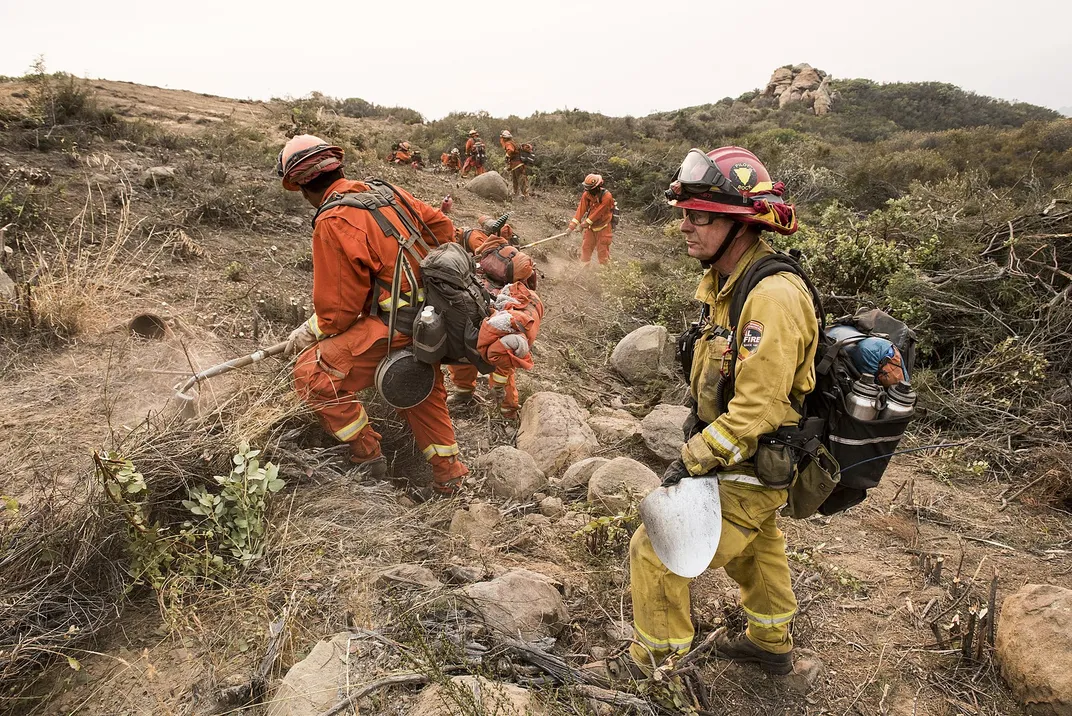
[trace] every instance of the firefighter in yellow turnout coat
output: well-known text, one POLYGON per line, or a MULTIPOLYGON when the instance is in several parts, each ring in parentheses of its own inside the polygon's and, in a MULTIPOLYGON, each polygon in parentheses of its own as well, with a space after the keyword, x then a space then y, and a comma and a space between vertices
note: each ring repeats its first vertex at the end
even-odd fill
MULTIPOLYGON (((721 537, 710 568, 722 567, 738 583, 748 624, 746 634, 737 638, 723 637, 716 645, 715 656, 758 664, 772 673, 787 673, 792 669, 790 623, 796 611, 783 535, 776 525, 776 513, 786 502, 787 490, 768 488, 756 475, 752 462, 760 436, 800 421, 796 409, 815 385, 813 362, 818 343, 818 324, 809 289, 798 276, 783 272, 763 279, 747 297, 735 335, 729 335, 730 304, 737 281, 751 264, 774 250, 758 236, 763 228, 789 234, 797 229, 793 208, 781 201, 782 184, 772 184, 765 168, 753 154, 732 146, 706 154, 692 149, 671 188, 672 203, 683 210, 682 228, 690 254, 709 267, 695 295, 709 310, 709 320, 695 344, 690 380, 695 416, 680 458, 667 469, 664 485, 694 476, 718 474, 722 513, 721 537), (729 339, 738 343, 733 397, 723 412, 717 392, 727 368, 729 339)), ((635 663, 649 671, 651 662, 689 651, 695 633, 690 616, 689 580, 670 572, 656 556, 644 526, 631 538, 630 561, 635 639, 630 651, 635 663)))

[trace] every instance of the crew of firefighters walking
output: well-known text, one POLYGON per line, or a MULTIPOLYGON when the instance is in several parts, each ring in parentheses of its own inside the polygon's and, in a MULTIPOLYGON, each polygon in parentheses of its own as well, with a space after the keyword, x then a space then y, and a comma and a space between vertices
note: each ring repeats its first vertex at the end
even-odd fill
MULTIPOLYGON (((276 165, 285 190, 299 192, 316 212, 312 238, 314 315, 290 334, 287 354, 295 357, 294 388, 336 440, 347 444, 358 473, 382 480, 390 473, 377 432, 359 396, 413 339, 404 331, 391 332, 392 319, 418 309, 427 283, 421 269, 425 257, 454 241, 468 252, 487 301, 487 315, 472 332, 474 360, 454 360, 448 367, 454 389, 450 399, 439 364, 427 396, 418 405, 399 410, 431 468, 434 492, 450 496, 462 490, 469 471, 462 461, 450 413, 475 403, 480 365, 488 375, 490 393, 502 417, 516 420, 520 406, 514 370, 533 368, 531 351, 543 313, 534 261, 520 249, 506 217, 482 217, 475 228, 456 227, 443 209, 422 202, 405 189, 345 178, 342 149, 305 134, 286 142, 276 165)), ((733 287, 750 266, 774 251, 760 232, 794 233, 796 213, 756 155, 737 147, 688 152, 666 195, 679 216, 685 251, 706 269, 694 295, 703 307, 704 331, 688 359, 691 415, 678 458, 665 470, 664 487, 700 476, 716 476, 721 502, 721 537, 709 568, 722 568, 739 585, 747 626, 743 634, 719 636, 713 654, 721 658, 751 663, 775 675, 792 670, 790 625, 796 610, 784 538, 774 519, 788 492, 759 480, 753 461, 760 436, 801 420, 796 407, 815 384, 814 360, 819 330, 809 291, 795 274, 778 273, 762 280, 744 303, 737 328, 729 325, 733 287), (734 378, 730 401, 722 393, 727 369, 734 378)), ((659 558, 643 525, 634 533, 629 551, 635 639, 626 655, 586 666, 610 678, 645 679, 664 659, 690 651, 695 633, 690 611, 689 579, 673 573, 659 558)), ((582 230, 581 261, 609 261, 616 206, 602 176, 590 173, 584 180, 580 202, 567 231, 582 230)), ((457 149, 443 155, 442 162, 463 175, 485 172, 486 149, 477 130, 470 130, 463 160, 457 149)), ((523 147, 505 130, 499 136, 515 193, 528 194, 523 147)), ((413 162, 411 146, 400 141, 390 161, 413 162)))

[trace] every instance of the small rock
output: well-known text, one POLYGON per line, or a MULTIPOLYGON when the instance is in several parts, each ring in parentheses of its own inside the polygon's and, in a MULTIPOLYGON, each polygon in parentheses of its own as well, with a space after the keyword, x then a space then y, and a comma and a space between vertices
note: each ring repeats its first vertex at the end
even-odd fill
POLYGON ((806 649, 796 649, 793 671, 784 678, 787 685, 791 690, 801 695, 809 693, 814 687, 825 668, 823 663, 813 651, 806 649))
POLYGON ((553 475, 572 463, 588 456, 600 446, 594 433, 587 424, 588 412, 582 408, 572 396, 549 392, 538 392, 525 400, 521 413, 521 423, 517 438, 517 447, 532 456, 540 470, 547 475, 553 475))
POLYGON ((635 330, 623 338, 615 347, 611 356, 611 363, 615 370, 628 382, 635 385, 645 383, 671 371, 674 365, 675 355, 675 346, 665 327, 658 325, 647 325, 635 330))
POLYGON ((490 581, 470 585, 462 590, 461 594, 468 598, 474 611, 478 613, 490 627, 516 639, 519 634, 523 640, 529 641, 542 637, 559 633, 569 620, 569 616, 559 592, 550 579, 540 574, 524 569, 515 569, 490 581))
POLYGON ((434 684, 422 691, 416 703, 409 712, 410 716, 467 716, 474 713, 493 714, 500 716, 543 716, 549 712, 528 690, 510 683, 494 682, 479 676, 464 675, 451 678, 447 685, 434 684))
POLYGON ((1052 585, 1028 584, 1005 599, 1001 607, 997 630, 995 648, 1002 675, 1017 698, 1034 714, 1072 714, 1072 590, 1052 585))
POLYGON ((290 668, 275 692, 267 711, 268 716, 317 716, 332 707, 339 699, 339 689, 346 684, 346 666, 343 659, 347 651, 350 635, 347 631, 335 635, 330 639, 317 643, 307 657, 290 668))
POLYGON ((566 513, 562 499, 555 497, 545 497, 539 504, 539 508, 542 515, 552 519, 560 517, 566 513))
POLYGON ((593 646, 590 650, 591 659, 594 661, 605 659, 607 657, 608 651, 606 648, 598 646, 593 646))
POLYGON ((467 510, 457 510, 453 513, 449 533, 460 535, 472 541, 485 541, 501 520, 501 514, 497 508, 487 503, 472 503, 467 510))
POLYGON ((589 457, 575 463, 568 468, 562 477, 551 483, 562 492, 568 492, 575 489, 586 488, 592 475, 598 468, 607 463, 610 459, 599 457, 589 457))
POLYGON ((548 527, 552 524, 550 518, 542 514, 531 513, 525 515, 522 519, 523 523, 527 525, 542 528, 548 527))
POLYGON ((592 429, 601 444, 608 445, 628 441, 640 432, 640 425, 634 416, 627 411, 619 409, 595 415, 588 419, 588 424, 592 429))
POLYGON ((510 446, 502 445, 480 457, 476 465, 487 473, 486 485, 494 496, 521 501, 531 498, 535 492, 547 484, 546 476, 529 453, 510 446))
POLYGON ((176 177, 176 173, 173 168, 164 166, 150 167, 142 176, 141 181, 144 186, 150 188, 166 185, 174 181, 176 177))
POLYGON ((597 514, 608 515, 616 515, 629 509, 631 505, 637 504, 652 490, 660 486, 661 480, 652 470, 637 461, 624 457, 619 457, 598 468, 589 480, 588 499, 597 514))
POLYGON ((548 495, 544 492, 535 492, 532 497, 533 501, 537 503, 542 502, 548 495))
POLYGON ((17 288, 14 282, 4 271, 0 270, 0 301, 7 301, 12 302, 16 299, 17 293, 17 288))
POLYGON ((399 564, 376 572, 373 581, 374 586, 381 588, 389 587, 394 584, 402 584, 422 587, 429 589, 437 589, 442 587, 443 585, 428 568, 420 565, 408 564, 399 564))
POLYGON ((451 564, 446 566, 445 570, 445 577, 450 584, 463 585, 478 582, 484 579, 486 575, 485 570, 481 567, 470 565, 451 564))
POLYGON ((633 638, 633 630, 632 626, 628 621, 622 620, 613 620, 605 624, 604 631, 607 637, 613 642, 622 642, 633 638))
POLYGON ((677 405, 662 404, 655 407, 641 422, 641 431, 645 444, 655 455, 668 462, 679 458, 682 445, 684 441, 683 426, 690 413, 689 407, 677 405))
POLYGON ((477 176, 468 182, 465 188, 480 197, 494 201, 504 201, 511 197, 511 190, 507 183, 499 173, 493 170, 477 176))
POLYGON ((567 511, 559 521, 561 526, 571 529, 579 529, 588 524, 591 518, 584 513, 573 511, 567 511))

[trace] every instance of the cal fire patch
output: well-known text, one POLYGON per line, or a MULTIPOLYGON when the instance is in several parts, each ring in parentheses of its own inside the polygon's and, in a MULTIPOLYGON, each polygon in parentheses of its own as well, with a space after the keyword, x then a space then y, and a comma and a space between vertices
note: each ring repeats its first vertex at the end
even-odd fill
POLYGON ((743 329, 741 344, 739 351, 739 356, 740 360, 746 359, 758 349, 763 335, 763 324, 757 321, 750 321, 743 329))

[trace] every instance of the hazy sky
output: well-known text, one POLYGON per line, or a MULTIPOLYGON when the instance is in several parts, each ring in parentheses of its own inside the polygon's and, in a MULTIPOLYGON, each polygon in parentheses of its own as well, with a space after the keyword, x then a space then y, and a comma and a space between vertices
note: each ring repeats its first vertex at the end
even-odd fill
POLYGON ((982 94, 1059 108, 1072 106, 1072 4, 1066 1, 908 0, 892 3, 828 0, 789 4, 769 0, 735 5, 730 2, 545 0, 539 3, 478 0, 466 3, 375 0, 323 3, 228 0, 189 0, 172 3, 120 0, 54 0, 42 6, 27 0, 0 0, 0 74, 23 74, 40 53, 51 70, 243 98, 297 97, 314 90, 338 97, 356 96, 380 104, 409 106, 434 119, 454 110, 486 110, 497 116, 567 108, 635 115, 716 101, 764 85, 772 70, 785 63, 807 62, 837 77, 864 77, 880 81, 944 80, 982 94))

